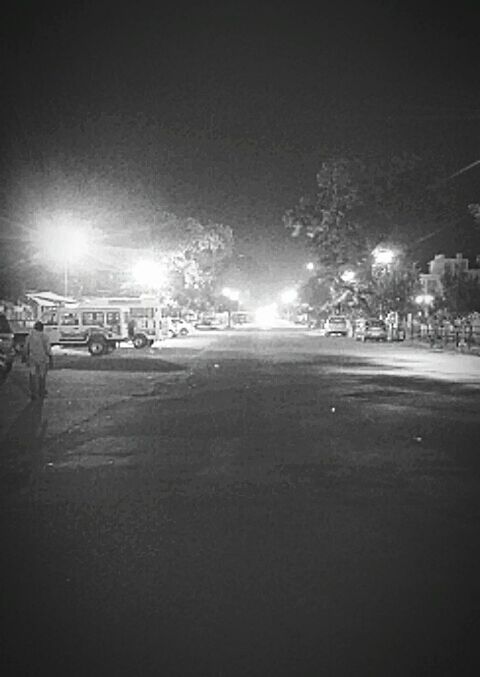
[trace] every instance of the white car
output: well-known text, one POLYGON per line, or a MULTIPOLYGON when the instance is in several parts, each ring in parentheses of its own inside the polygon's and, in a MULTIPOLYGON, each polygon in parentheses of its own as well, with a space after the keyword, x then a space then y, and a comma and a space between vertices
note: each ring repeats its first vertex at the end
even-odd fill
POLYGON ((324 335, 327 336, 335 335, 348 336, 348 322, 345 316, 338 315, 334 315, 327 318, 324 327, 324 335))
POLYGON ((169 335, 171 338, 179 336, 186 336, 192 332, 192 325, 180 318, 170 318, 169 327, 169 335))

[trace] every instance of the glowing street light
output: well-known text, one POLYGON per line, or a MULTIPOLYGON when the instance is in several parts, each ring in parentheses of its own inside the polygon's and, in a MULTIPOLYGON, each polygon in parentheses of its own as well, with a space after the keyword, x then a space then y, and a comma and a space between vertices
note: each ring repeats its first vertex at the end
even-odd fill
POLYGON ((422 305, 429 306, 434 303, 434 296, 431 294, 420 294, 415 297, 415 301, 418 305, 422 305))
POLYGON ((284 304, 289 304, 295 302, 298 296, 298 294, 296 290, 292 288, 283 291, 281 295, 281 299, 284 304))
POLYGON ((165 275, 165 271, 159 263, 151 260, 139 260, 134 266, 132 272, 135 282, 139 285, 145 288, 159 290, 164 285, 166 276, 165 275))
POLYGON ((68 296, 68 276, 70 264, 80 261, 88 252, 92 242, 93 230, 80 221, 75 220, 68 216, 64 216, 42 223, 32 234, 32 242, 40 258, 45 261, 62 265, 64 273, 64 295, 68 296))
POLYGON ((272 326, 275 322, 278 316, 278 309, 276 304, 274 303, 258 308, 255 314, 255 320, 256 324, 262 328, 268 328, 272 326))
POLYGON ((355 272, 350 270, 345 270, 341 275, 341 279, 346 283, 351 283, 355 280, 356 276, 355 272))
POLYGON ((233 289, 229 287, 224 287, 222 290, 222 295, 229 299, 233 301, 238 301, 240 297, 240 291, 236 289, 233 289))
POLYGON ((315 269, 315 264, 312 262, 308 262, 306 265, 306 269, 311 272, 312 271, 315 269))
POLYGON ((391 265, 395 257, 395 252, 391 249, 378 247, 372 252, 375 264, 379 266, 387 266, 391 265))

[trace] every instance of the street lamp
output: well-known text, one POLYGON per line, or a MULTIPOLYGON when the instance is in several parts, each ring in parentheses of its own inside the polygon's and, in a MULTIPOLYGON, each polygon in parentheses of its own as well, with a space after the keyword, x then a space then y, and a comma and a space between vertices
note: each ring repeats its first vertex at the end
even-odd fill
POLYGON ((315 264, 312 262, 308 262, 306 265, 306 269, 311 272, 315 269, 315 264))
POLYGON ((139 285, 147 289, 159 290, 165 283, 166 276, 165 271, 159 263, 152 260, 139 260, 134 266, 132 272, 135 282, 139 285))
POLYGON ((374 263, 379 266, 383 266, 387 267, 392 264, 395 257, 395 253, 392 249, 386 248, 378 247, 373 250, 372 254, 374 259, 374 263))
POLYGON ((355 280, 356 276, 355 272, 350 270, 346 270, 341 274, 341 278, 343 282, 348 283, 346 284, 351 283, 355 280))
POLYGON ((262 328, 266 329, 274 324, 278 314, 278 309, 276 303, 273 303, 268 305, 258 308, 255 313, 255 320, 256 324, 262 328))
POLYGON ((68 296, 68 275, 71 264, 82 259, 88 251, 91 244, 93 232, 91 228, 70 218, 59 219, 41 224, 32 234, 32 241, 40 258, 50 262, 57 263, 63 266, 64 280, 64 295, 68 296))
POLYGON ((236 289, 233 289, 229 287, 224 287, 222 290, 222 295, 229 299, 230 300, 235 301, 239 301, 240 295, 240 291, 236 289))
POLYGON ((434 296, 431 294, 420 294, 415 297, 415 301, 418 305, 425 306, 430 306, 434 301, 434 296))
POLYGON ((284 304, 288 304, 292 303, 297 299, 298 295, 297 291, 295 289, 291 288, 283 291, 281 295, 281 299, 284 304))

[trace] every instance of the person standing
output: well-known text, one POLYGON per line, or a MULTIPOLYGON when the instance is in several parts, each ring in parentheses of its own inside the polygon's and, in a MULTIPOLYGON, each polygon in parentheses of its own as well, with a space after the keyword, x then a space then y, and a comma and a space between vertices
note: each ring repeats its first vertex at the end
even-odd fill
POLYGON ((46 379, 48 368, 53 366, 53 360, 50 341, 48 335, 44 333, 44 326, 42 322, 36 321, 34 326, 27 339, 25 349, 25 355, 29 369, 29 380, 31 399, 37 399, 37 397, 43 397, 47 394, 46 387, 46 379))

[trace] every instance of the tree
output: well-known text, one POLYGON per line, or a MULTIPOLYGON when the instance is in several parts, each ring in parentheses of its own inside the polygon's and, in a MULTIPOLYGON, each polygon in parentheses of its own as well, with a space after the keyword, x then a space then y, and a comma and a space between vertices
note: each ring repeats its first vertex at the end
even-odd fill
POLYGON ((232 256, 234 244, 233 232, 230 227, 213 223, 203 225, 197 220, 193 218, 182 219, 173 214, 163 212, 153 236, 154 244, 170 273, 170 295, 179 305, 206 310, 214 305, 217 282, 232 256))
POLYGON ((415 155, 403 155, 385 159, 365 161, 357 158, 332 158, 323 163, 317 175, 317 193, 314 198, 302 197, 297 206, 287 211, 284 218, 284 224, 294 238, 301 237, 326 272, 337 271, 343 265, 355 266, 366 264, 370 253, 381 242, 386 240, 405 241, 405 233, 411 233, 413 228, 421 232, 426 226, 450 224, 461 208, 452 184, 446 183, 444 178, 448 173, 443 164, 430 157, 423 158, 415 155))
POLYGON ((480 280, 472 276, 465 272, 457 272, 453 273, 448 270, 442 277, 442 293, 440 297, 436 299, 435 306, 437 310, 442 310, 454 316, 463 315, 473 312, 480 312, 480 280))

